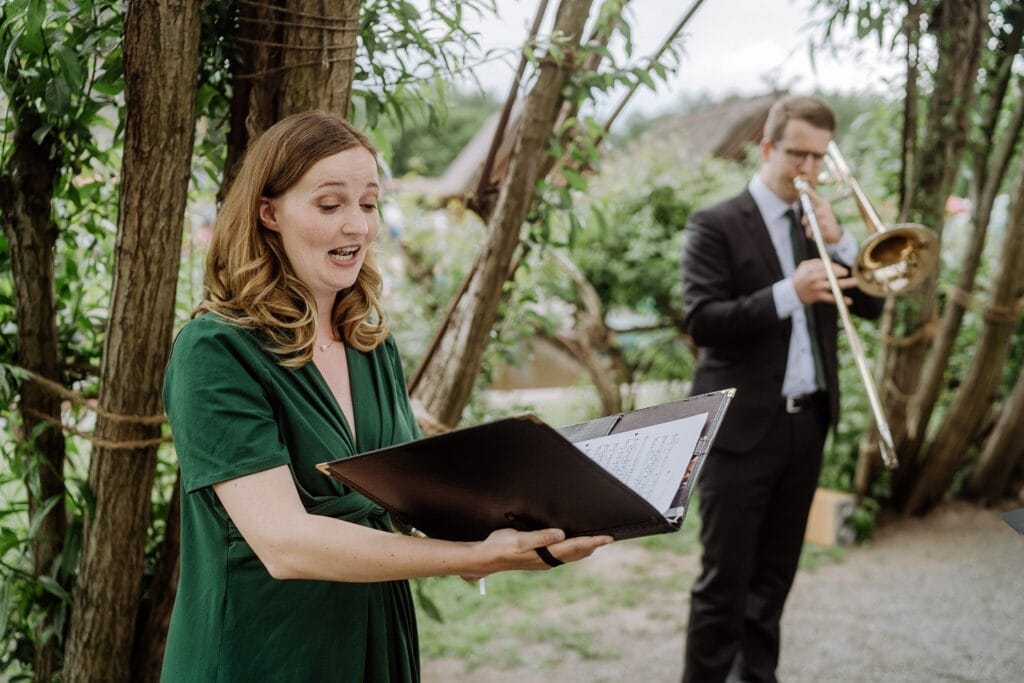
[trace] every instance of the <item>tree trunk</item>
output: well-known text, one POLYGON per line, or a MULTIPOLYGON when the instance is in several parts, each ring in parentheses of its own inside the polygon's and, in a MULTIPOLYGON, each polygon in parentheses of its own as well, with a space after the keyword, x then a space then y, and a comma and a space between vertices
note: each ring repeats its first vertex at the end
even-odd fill
MULTIPOLYGON (((162 412, 161 383, 171 341, 175 294, 194 134, 201 0, 128 0, 124 40, 126 126, 114 281, 101 372, 100 409, 120 415, 154 415, 162 412)), ((91 458, 90 484, 96 502, 93 514, 87 518, 65 666, 65 679, 70 682, 128 682, 140 599, 143 557, 150 516, 150 502, 156 446, 127 445, 159 437, 159 428, 153 425, 99 417, 95 432, 99 438, 126 444, 119 447, 96 447, 91 458)))
POLYGON ((239 11, 239 35, 240 49, 237 62, 232 65, 232 94, 227 156, 219 198, 225 195, 248 142, 279 120, 291 114, 313 109, 324 109, 346 117, 349 113, 362 0, 287 0, 276 6, 258 3, 241 3, 239 11))
POLYGON ((548 148, 548 140, 563 102, 562 91, 568 76, 575 68, 576 53, 591 4, 590 0, 562 0, 556 15, 553 32, 562 34, 566 41, 562 46, 564 59, 556 60, 550 54, 542 58, 535 83, 526 100, 522 124, 518 130, 504 185, 489 223, 490 232, 465 291, 438 333, 437 342, 423 362, 414 382, 412 393, 434 420, 447 425, 458 424, 473 387, 497 314, 502 288, 509 274, 513 256, 520 240, 521 229, 533 200, 535 189, 548 148))
MULTIPOLYGON (((953 184, 967 140, 968 118, 972 106, 979 62, 987 29, 987 4, 981 0, 950 0, 943 3, 937 25, 931 29, 937 40, 938 58, 929 105, 927 122, 916 169, 917 189, 910 203, 909 219, 934 228, 940 239, 946 199, 953 184)), ((936 315, 936 293, 937 275, 932 275, 919 291, 899 300, 896 306, 894 331, 904 338, 887 350, 885 375, 891 384, 883 386, 881 390, 901 463, 897 475, 898 482, 912 472, 911 459, 905 454, 907 401, 917 386, 925 355, 930 346, 936 315)))
POLYGON ((131 667, 131 680, 136 683, 159 683, 164 652, 179 574, 181 512, 180 507, 181 484, 179 470, 166 513, 164 535, 158 560, 149 586, 146 591, 137 621, 135 645, 131 667))
POLYGON ((1024 373, 1018 378, 1010 395, 1004 404, 995 428, 984 446, 978 462, 967 483, 967 495, 991 504, 998 502, 1006 491, 1007 482, 1014 468, 1024 457, 1024 373))
POLYGON ((973 289, 985 242, 993 205, 1015 149, 1024 119, 1024 99, 1020 99, 1003 133, 998 132, 1014 61, 1020 51, 1024 29, 1024 7, 1016 7, 1015 14, 1010 32, 1001 37, 999 48, 986 75, 986 98, 983 122, 972 146, 973 155, 971 236, 952 295, 948 297, 935 343, 926 360, 920 384, 908 407, 908 445, 904 451, 908 457, 915 457, 927 435, 928 424, 937 400, 959 330, 969 302, 969 294, 973 289))
MULTIPOLYGON (((907 42, 905 60, 906 64, 902 118, 902 141, 898 184, 899 194, 899 206, 898 223, 906 223, 914 200, 916 185, 918 133, 921 23, 922 7, 916 0, 907 0, 907 13, 902 23, 902 31, 907 42)), ((877 429, 873 428, 862 436, 859 445, 854 477, 854 487, 860 497, 868 496, 873 479, 882 464, 877 429)), ((893 298, 888 298, 879 325, 879 339, 887 339, 891 337, 896 311, 893 298)), ((879 385, 878 391, 881 401, 885 404, 892 385, 879 385)), ((883 374, 887 361, 887 352, 879 355, 877 363, 883 374)), ((877 378, 880 373, 876 370, 872 373, 877 378)))
POLYGON ((556 332, 551 339, 566 350, 586 368, 597 391, 601 403, 603 416, 621 412, 623 407, 621 385, 626 374, 623 367, 616 361, 622 358, 612 346, 613 333, 605 323, 600 298, 593 286, 575 264, 562 252, 553 252, 557 261, 573 280, 579 293, 574 329, 572 335, 556 332))
MULTIPOLYGON (((18 361, 21 366, 47 379, 60 382, 53 261, 53 253, 58 231, 51 217, 51 198, 57 170, 52 160, 53 139, 48 135, 38 144, 31 135, 41 122, 38 117, 28 112, 20 112, 20 120, 14 131, 12 153, 0 178, 0 212, 9 247, 14 285, 15 312, 17 323, 18 361)), ((26 468, 29 478, 38 476, 38 489, 33 485, 27 485, 30 517, 34 517, 45 503, 56 496, 60 500, 43 519, 32 541, 31 552, 34 576, 51 575, 54 561, 62 552, 67 525, 65 513, 63 470, 65 455, 65 443, 61 429, 50 426, 42 431, 35 440, 26 468)), ((60 417, 60 398, 31 380, 21 386, 21 438, 27 441, 41 423, 40 416, 57 421, 60 417)), ((35 626, 36 645, 34 671, 35 681, 49 681, 57 671, 58 658, 52 639, 44 641, 42 634, 52 626, 51 609, 56 609, 60 599, 46 592, 43 598, 48 616, 35 626)))
POLYGON ((929 451, 920 475, 916 480, 904 509, 905 514, 916 514, 926 510, 939 499, 948 487, 970 444, 990 406, 997 398, 1011 339, 1020 315, 1015 305, 1022 292, 1021 270, 1024 265, 1024 162, 1018 162, 1018 169, 1011 187, 1012 203, 997 276, 994 283, 992 304, 985 311, 986 322, 974 353, 971 365, 957 392, 946 418, 929 451))
MULTIPOLYGON (((326 0, 293 0, 277 9, 270 4, 242 3, 239 10, 240 59, 232 65, 233 81, 227 156, 218 199, 225 196, 249 141, 289 114, 312 109, 321 109, 347 116, 350 102, 361 0, 330 2, 326 0), (310 46, 318 46, 318 63, 309 64, 310 46)), ((180 547, 180 490, 176 484, 169 510, 158 565, 141 607, 132 666, 132 680, 145 683, 158 681, 177 584, 180 547)))
POLYGON ((906 222, 916 185, 916 157, 918 137, 919 70, 922 8, 916 0, 907 0, 907 14, 904 18, 902 29, 907 42, 902 127, 902 143, 899 176, 900 207, 899 222, 906 222))

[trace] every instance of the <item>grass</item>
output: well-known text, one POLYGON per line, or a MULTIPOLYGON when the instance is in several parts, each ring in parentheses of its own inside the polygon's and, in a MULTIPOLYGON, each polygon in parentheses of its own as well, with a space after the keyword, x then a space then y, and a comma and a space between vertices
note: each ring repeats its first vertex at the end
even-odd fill
POLYGON ((620 542, 643 550, 644 561, 629 560, 611 569, 611 577, 590 569, 585 562, 543 572, 507 572, 487 577, 487 596, 479 595, 477 586, 452 577, 419 580, 414 591, 418 609, 421 651, 425 659, 447 657, 459 658, 471 669, 483 666, 506 669, 523 666, 528 648, 530 666, 543 670, 557 665, 568 651, 585 660, 615 659, 618 655, 614 635, 603 631, 596 623, 621 613, 640 623, 681 618, 678 613, 666 610, 658 595, 680 596, 687 591, 694 578, 692 571, 675 571, 673 565, 679 556, 689 555, 699 547, 695 522, 690 522, 678 532, 620 542), (441 615, 441 622, 427 616, 430 602, 441 615))
MULTIPOLYGON (((642 552, 625 555, 621 563, 597 571, 591 568, 586 561, 545 572, 507 572, 487 577, 487 596, 480 596, 477 586, 454 577, 425 579, 414 582, 419 624, 421 653, 424 659, 456 658, 470 670, 482 667, 505 670, 527 667, 539 674, 556 666, 570 653, 585 660, 610 660, 617 657, 621 635, 644 634, 649 627, 684 632, 687 614, 680 609, 699 569, 695 556, 700 553, 699 518, 695 505, 680 531, 621 542, 642 552), (436 608, 442 622, 428 616, 436 608), (693 556, 683 564, 680 558, 693 556)), ((807 572, 844 560, 844 549, 805 544, 799 566, 807 572)))

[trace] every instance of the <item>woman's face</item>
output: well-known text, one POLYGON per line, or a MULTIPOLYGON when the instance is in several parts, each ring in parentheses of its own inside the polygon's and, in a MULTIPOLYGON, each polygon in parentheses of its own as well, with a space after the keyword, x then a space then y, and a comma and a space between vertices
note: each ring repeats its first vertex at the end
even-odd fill
POLYGON ((264 226, 280 235, 285 253, 296 275, 312 292, 319 306, 330 306, 338 292, 353 286, 370 247, 379 230, 378 198, 380 187, 376 161, 370 151, 361 146, 356 146, 320 160, 307 171, 298 182, 281 195, 272 199, 264 197, 260 200, 259 217, 264 226))

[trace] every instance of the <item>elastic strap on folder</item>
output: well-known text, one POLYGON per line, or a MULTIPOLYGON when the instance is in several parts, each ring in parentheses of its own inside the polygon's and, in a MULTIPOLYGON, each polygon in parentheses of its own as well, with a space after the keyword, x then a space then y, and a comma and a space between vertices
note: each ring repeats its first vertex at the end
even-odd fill
POLYGON ((556 567, 565 564, 556 558, 548 551, 547 547, 542 547, 534 548, 537 554, 545 563, 551 567, 556 567))

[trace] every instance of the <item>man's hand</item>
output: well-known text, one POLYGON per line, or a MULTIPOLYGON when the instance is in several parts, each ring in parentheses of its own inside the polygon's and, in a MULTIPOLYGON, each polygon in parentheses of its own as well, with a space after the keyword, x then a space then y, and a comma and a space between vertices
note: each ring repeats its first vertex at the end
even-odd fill
MULTIPOLYGON (((800 301, 805 304, 820 302, 836 303, 830 286, 824 262, 820 259, 811 259, 799 263, 792 277, 793 283, 800 301)), ((849 271, 844 266, 833 263, 832 266, 837 277, 840 289, 845 289, 857 286, 856 278, 848 277, 849 271)), ((847 304, 852 304, 851 298, 843 297, 847 304)))
MULTIPOLYGON (((810 199, 823 237, 826 243, 833 244, 839 241, 842 236, 842 231, 835 216, 830 203, 817 194, 813 189, 809 187, 807 194, 810 199)), ((802 220, 807 238, 813 238, 813 234, 808 216, 804 215, 802 220)))

